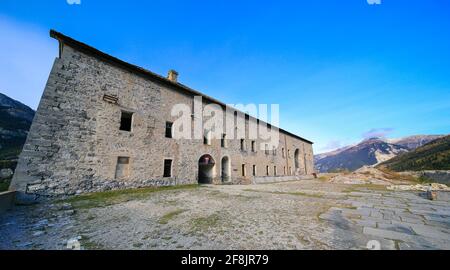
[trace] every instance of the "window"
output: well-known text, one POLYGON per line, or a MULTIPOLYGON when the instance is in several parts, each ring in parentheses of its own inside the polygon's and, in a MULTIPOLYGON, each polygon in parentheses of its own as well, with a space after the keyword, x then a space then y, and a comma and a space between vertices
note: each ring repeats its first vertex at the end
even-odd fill
POLYGON ((270 171, 269 166, 266 166, 266 175, 269 176, 270 175, 270 171))
POLYGON ((285 167, 284 165, 283 170, 285 176, 287 174, 286 170, 286 166, 285 167))
POLYGON ((226 134, 222 134, 221 147, 226 148, 227 148, 227 145, 226 134))
POLYGON ((167 159, 165 160, 164 161, 164 173, 163 177, 167 178, 168 177, 172 177, 172 160, 168 159, 167 159))
POLYGON ((246 175, 246 165, 244 164, 242 164, 242 176, 245 177, 246 175))
POLYGON ((131 132, 132 127, 132 123, 133 113, 127 112, 122 111, 121 114, 120 130, 125 131, 131 132))
POLYGON ((252 169, 253 173, 253 176, 256 176, 257 172, 256 169, 256 165, 253 165, 253 171, 252 169))
POLYGON ((282 148, 282 157, 285 158, 285 150, 286 149, 282 148))
POLYGON ((256 141, 252 141, 251 144, 251 146, 252 152, 256 152, 256 141))
POLYGON ((276 155, 276 148, 274 145, 272 149, 273 155, 276 155))
POLYGON ((265 144, 265 154, 268 155, 269 155, 269 148, 268 144, 265 144))
POLYGON ((240 141, 241 146, 241 150, 243 151, 247 150, 245 148, 245 139, 241 139, 241 143, 240 141))
POLYGON ((129 176, 129 170, 130 158, 128 157, 118 157, 116 167, 115 178, 117 179, 121 179, 128 178, 129 176))
POLYGON ((204 144, 207 145, 211 145, 211 133, 212 132, 209 131, 205 132, 204 139, 204 144))
POLYGON ((274 176, 278 175, 277 174, 277 166, 274 166, 274 176))
POLYGON ((172 138, 172 131, 173 123, 171 122, 166 122, 166 126, 165 135, 166 138, 172 138))

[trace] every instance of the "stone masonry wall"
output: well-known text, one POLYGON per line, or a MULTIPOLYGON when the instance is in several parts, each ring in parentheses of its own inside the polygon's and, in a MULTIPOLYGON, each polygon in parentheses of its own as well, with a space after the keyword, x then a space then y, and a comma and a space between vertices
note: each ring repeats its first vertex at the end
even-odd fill
POLYGON ((271 150, 268 156, 259 146, 256 152, 251 152, 251 140, 246 140, 246 151, 241 151, 240 140, 229 140, 226 148, 221 147, 221 140, 213 140, 211 145, 204 145, 202 140, 178 140, 165 138, 165 121, 175 121, 170 112, 174 104, 184 103, 191 106, 193 102, 193 95, 156 82, 76 50, 68 46, 63 46, 61 56, 55 61, 16 170, 10 189, 25 193, 46 196, 70 195, 121 188, 189 184, 198 183, 198 161, 203 154, 210 154, 216 162, 214 169, 214 183, 221 183, 221 161, 223 157, 228 157, 231 163, 231 177, 233 184, 252 183, 252 166, 257 165, 257 179, 274 178, 274 166, 277 166, 277 176, 293 175, 306 175, 314 173, 312 145, 289 135, 280 132, 280 146, 274 155, 271 150), (118 157, 130 157, 129 176, 117 180, 115 174, 118 157), (119 131, 121 111, 133 112, 132 132, 119 131), (167 178, 163 177, 164 159, 173 159, 172 177, 167 178), (103 100, 104 94, 118 96, 118 104, 109 103, 103 100), (298 168, 295 168, 295 152, 298 148, 298 168), (244 163, 247 172, 244 177, 241 169, 244 163), (266 166, 270 167, 270 175, 266 176, 266 166), (285 157, 283 157, 281 148, 285 148, 285 157))

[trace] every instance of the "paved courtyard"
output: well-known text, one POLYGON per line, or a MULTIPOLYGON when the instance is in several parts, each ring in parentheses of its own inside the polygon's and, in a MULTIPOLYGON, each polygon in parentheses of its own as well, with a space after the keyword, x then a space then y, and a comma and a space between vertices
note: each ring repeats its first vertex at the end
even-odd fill
POLYGON ((437 201, 430 201, 423 198, 419 192, 388 191, 379 186, 367 186, 332 184, 318 180, 300 181, 273 184, 242 186, 195 186, 159 191, 122 192, 82 197, 69 201, 17 207, 15 211, 4 214, 0 217, 0 249, 66 249, 67 240, 78 237, 84 249, 277 249, 446 249, 450 249, 450 195, 442 191, 437 201))

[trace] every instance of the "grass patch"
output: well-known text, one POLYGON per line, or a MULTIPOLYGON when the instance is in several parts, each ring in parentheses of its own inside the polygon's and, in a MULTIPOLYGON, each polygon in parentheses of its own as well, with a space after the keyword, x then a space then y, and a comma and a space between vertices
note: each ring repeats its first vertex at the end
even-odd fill
POLYGON ((0 192, 8 191, 10 184, 12 178, 8 178, 8 179, 1 180, 0 183, 0 192))
POLYGON ((215 213, 206 217, 202 217, 196 218, 191 220, 192 230, 197 231, 204 231, 212 228, 217 227, 221 220, 221 216, 219 214, 215 213))
POLYGON ((180 186, 160 187, 154 187, 135 189, 130 189, 110 191, 104 192, 92 193, 73 197, 68 199, 62 200, 59 202, 67 203, 71 203, 74 208, 79 209, 87 209, 106 206, 126 202, 132 200, 146 199, 150 194, 157 192, 179 190, 197 189, 200 185, 184 185, 180 186))
POLYGON ((170 220, 171 220, 180 214, 186 211, 187 210, 176 210, 171 212, 170 212, 166 214, 162 217, 160 218, 158 222, 161 224, 168 224, 170 220))

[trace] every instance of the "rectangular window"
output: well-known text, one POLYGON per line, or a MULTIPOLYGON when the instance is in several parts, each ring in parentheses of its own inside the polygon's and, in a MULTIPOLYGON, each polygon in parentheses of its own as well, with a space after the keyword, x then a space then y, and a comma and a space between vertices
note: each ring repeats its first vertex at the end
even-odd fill
POLYGON ((173 137, 172 132, 173 123, 171 122, 166 122, 166 126, 165 135, 166 138, 171 138, 173 137))
POLYGON ((241 139, 241 150, 244 151, 245 151, 245 139, 241 139))
POLYGON ((211 145, 211 131, 206 131, 204 135, 204 144, 207 145, 211 145))
POLYGON ((273 155, 276 155, 276 148, 274 145, 272 149, 273 155))
POLYGON ((122 111, 121 114, 120 130, 122 131, 126 131, 131 132, 132 128, 132 123, 133 113, 127 112, 122 111))
POLYGON ((270 170, 269 166, 266 166, 266 175, 269 176, 270 174, 270 170))
POLYGON ((116 167, 115 178, 117 179, 121 179, 128 178, 129 176, 129 172, 130 158, 128 157, 118 157, 116 167))
POLYGON ((278 167, 274 166, 274 176, 278 175, 277 174, 277 168, 278 167))
POLYGON ((265 144, 265 154, 268 155, 269 155, 269 148, 268 144, 265 144))
POLYGON ((256 176, 257 175, 256 166, 257 165, 253 165, 253 176, 256 176))
POLYGON ((246 165, 244 164, 242 164, 242 176, 245 177, 246 175, 246 165))
POLYGON ((287 171, 286 173, 286 168, 285 165, 283 169, 284 175, 286 175, 287 171))
POLYGON ((282 157, 285 158, 285 150, 286 149, 282 148, 282 157))
POLYGON ((226 148, 227 148, 227 145, 226 134, 222 134, 221 147, 226 148))
POLYGON ((165 160, 164 161, 164 173, 163 177, 167 178, 168 177, 172 177, 172 160, 168 159, 167 159, 165 160))
POLYGON ((252 152, 256 152, 256 141, 252 141, 251 144, 252 152))

